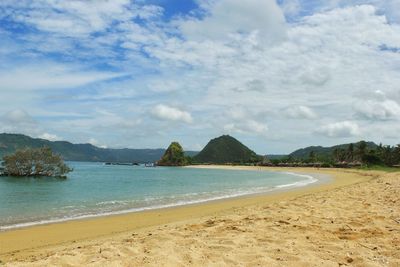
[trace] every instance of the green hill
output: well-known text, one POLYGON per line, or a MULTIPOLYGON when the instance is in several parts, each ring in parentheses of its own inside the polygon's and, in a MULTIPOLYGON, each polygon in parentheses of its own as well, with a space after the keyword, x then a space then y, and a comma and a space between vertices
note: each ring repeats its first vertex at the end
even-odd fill
POLYGON ((177 142, 172 142, 165 152, 162 158, 158 161, 158 165, 163 166, 184 166, 188 164, 187 159, 185 156, 182 146, 177 142))
MULTIPOLYGON (((322 159, 327 159, 331 158, 335 149, 342 149, 347 150, 350 145, 351 144, 342 144, 340 145, 336 145, 331 147, 313 146, 308 147, 297 150, 288 155, 292 157, 292 158, 299 159, 307 159, 312 151, 313 152, 314 152, 316 157, 322 159)), ((376 143, 371 142, 367 142, 367 149, 376 149, 377 147, 376 143)), ((361 141, 360 142, 354 143, 353 144, 355 149, 358 145, 359 145, 361 141)))
MULTIPOLYGON (((64 141, 56 141, 54 142, 42 139, 34 138, 19 134, 0 134, 0 159, 5 155, 12 154, 18 149, 29 147, 32 148, 37 148, 47 146, 51 148, 56 153, 61 155, 65 161, 88 161, 111 162, 136 162, 141 163, 150 162, 154 162, 160 159, 164 153, 166 149, 115 149, 101 148, 88 144, 74 144, 64 141)), ((188 151, 187 155, 193 156, 198 152, 188 151)))
POLYGON ((260 160, 260 156, 255 153, 236 139, 228 135, 224 135, 217 138, 213 139, 206 145, 202 151, 193 158, 194 162, 199 163, 213 163, 217 164, 228 163, 245 163, 256 162, 260 160))

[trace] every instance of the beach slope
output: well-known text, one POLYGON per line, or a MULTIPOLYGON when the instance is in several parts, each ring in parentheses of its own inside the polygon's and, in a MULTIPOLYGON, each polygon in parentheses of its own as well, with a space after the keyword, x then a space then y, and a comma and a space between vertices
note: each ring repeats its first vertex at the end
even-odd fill
POLYGON ((295 169, 297 172, 322 174, 331 176, 334 182, 265 196, 255 196, 137 214, 131 214, 28 228, 0 233, 0 259, 5 266, 208 266, 339 266, 343 265, 364 266, 400 266, 400 173, 392 173, 339 170, 295 169))

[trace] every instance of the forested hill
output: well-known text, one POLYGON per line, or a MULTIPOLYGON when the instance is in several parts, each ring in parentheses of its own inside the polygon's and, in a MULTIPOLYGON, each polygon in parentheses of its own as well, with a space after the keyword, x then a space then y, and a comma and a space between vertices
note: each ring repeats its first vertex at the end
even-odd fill
MULTIPOLYGON (((315 156, 319 158, 324 159, 331 158, 335 150, 348 150, 350 144, 342 144, 340 145, 336 145, 331 147, 313 146, 308 147, 296 150, 297 151, 292 152, 289 156, 296 159, 307 159, 310 155, 311 152, 315 153, 315 156)), ((375 149, 378 147, 375 143, 371 142, 366 142, 366 148, 370 150, 375 149)), ((354 149, 359 146, 360 142, 356 143, 353 143, 354 149)))
POLYGON ((240 142, 236 139, 228 135, 223 135, 210 141, 199 154, 194 157, 194 162, 199 163, 213 163, 217 164, 226 163, 245 163, 256 162, 260 161, 261 157, 240 142))
MULTIPOLYGON (((74 144, 64 141, 50 141, 42 139, 34 138, 25 135, 17 134, 0 134, 0 159, 5 155, 15 152, 15 150, 27 147, 36 148, 47 146, 51 148, 56 153, 60 154, 66 161, 89 161, 112 162, 136 162, 141 163, 150 162, 154 162, 160 159, 164 153, 166 149, 115 149, 101 148, 88 144, 74 144)), ((187 154, 191 156, 197 153, 197 152, 188 151, 187 154)))

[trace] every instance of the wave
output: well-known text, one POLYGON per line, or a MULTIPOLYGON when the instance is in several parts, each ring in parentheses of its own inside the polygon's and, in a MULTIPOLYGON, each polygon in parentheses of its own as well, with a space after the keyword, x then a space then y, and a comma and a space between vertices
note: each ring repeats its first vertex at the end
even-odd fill
MULTIPOLYGON (((162 198, 149 197, 142 200, 142 203, 153 203, 148 206, 111 211, 104 211, 89 212, 82 214, 70 215, 62 217, 58 217, 42 220, 20 223, 9 225, 0 226, 0 231, 4 231, 19 228, 29 227, 37 225, 42 225, 54 223, 58 223, 67 221, 93 218, 105 216, 124 214, 143 211, 169 208, 202 203, 232 198, 240 197, 257 194, 267 193, 278 190, 305 186, 317 182, 318 179, 310 175, 293 173, 291 172, 281 172, 290 175, 306 178, 297 182, 269 187, 259 187, 243 190, 234 190, 222 192, 221 191, 189 193, 187 194, 176 196, 170 196, 162 198), (177 200, 173 202, 162 204, 153 204, 156 202, 161 202, 167 200, 177 200), (194 197, 197 196, 204 196, 203 198, 191 199, 186 199, 189 197, 194 197), (220 194, 218 195, 210 196, 210 194, 220 194)), ((96 206, 105 206, 112 207, 111 205, 121 204, 126 205, 132 204, 139 201, 111 200, 96 203, 96 206)), ((74 206, 68 206, 63 208, 73 209, 74 206)))
POLYGON ((297 176, 306 178, 306 180, 302 181, 298 181, 293 183, 281 185, 275 186, 277 188, 281 188, 296 187, 305 186, 314 183, 318 181, 319 180, 310 175, 306 174, 300 174, 289 172, 284 172, 285 174, 297 176))

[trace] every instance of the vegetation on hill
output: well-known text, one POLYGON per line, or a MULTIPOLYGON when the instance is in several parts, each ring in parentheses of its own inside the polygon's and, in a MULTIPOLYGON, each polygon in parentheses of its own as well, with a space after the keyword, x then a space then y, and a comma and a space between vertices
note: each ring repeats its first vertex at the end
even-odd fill
MULTIPOLYGON (((49 147, 56 153, 62 156, 63 159, 69 161, 88 161, 111 162, 135 162, 139 163, 154 162, 161 158, 165 151, 165 149, 115 149, 101 148, 88 144, 73 144, 69 142, 61 141, 56 141, 54 142, 42 139, 32 138, 31 137, 19 134, 0 134, 0 159, 4 156, 14 153, 18 149, 32 148, 49 147)), ((187 154, 191 156, 196 154, 198 152, 188 151, 187 154)))
POLYGON ((213 139, 206 145, 202 151, 193 158, 193 161, 197 163, 209 163, 220 164, 233 163, 238 164, 255 163, 261 161, 261 157, 240 142, 236 139, 228 135, 224 135, 217 138, 213 139))
MULTIPOLYGON (((345 144, 329 147, 313 146, 297 150, 288 155, 273 155, 267 156, 268 159, 259 156, 234 138, 228 135, 221 136, 210 141, 200 153, 192 151, 180 152, 170 152, 174 149, 180 150, 176 144, 169 150, 159 149, 113 149, 101 148, 88 144, 73 144, 69 142, 59 141, 54 142, 42 139, 37 139, 27 136, 19 134, 0 134, 0 159, 5 156, 13 154, 18 150, 23 150, 29 148, 37 148, 47 147, 59 155, 65 160, 76 161, 91 161, 129 163, 135 162, 140 163, 155 162, 161 158, 167 156, 165 165, 178 166, 194 163, 233 164, 253 164, 287 166, 323 166, 348 167, 361 166, 365 167, 378 166, 386 166, 388 167, 400 165, 400 145, 395 147, 380 145, 370 142, 361 141, 353 144, 345 144)), ((162 159, 161 164, 165 161, 162 159)))
POLYGON ((346 144, 336 145, 331 147, 313 146, 308 147, 296 150, 297 151, 292 152, 289 156, 295 159, 308 159, 311 152, 313 152, 318 159, 330 159, 335 151, 339 151, 346 150, 350 147, 358 147, 360 143, 361 143, 365 144, 367 149, 372 150, 372 149, 376 149, 377 145, 376 144, 372 142, 368 142, 360 141, 360 142, 352 144, 346 144))
POLYGON ((271 159, 273 165, 299 165, 324 166, 328 167, 331 166, 340 167, 371 166, 389 166, 387 167, 395 166, 400 164, 400 144, 395 147, 381 145, 377 145, 372 142, 361 141, 357 143, 346 144, 330 147, 312 146, 298 150, 281 159, 271 159))
POLYGON ((68 172, 72 171, 63 161, 59 155, 53 153, 49 147, 45 147, 41 148, 29 148, 21 150, 17 150, 15 153, 4 157, 2 165, 3 165, 4 169, 3 171, 5 175, 14 176, 40 176, 63 177, 68 172))
POLYGON ((185 156, 182 146, 177 142, 172 142, 165 152, 162 158, 159 160, 157 164, 161 166, 184 166, 188 164, 189 163, 189 159, 185 156))

